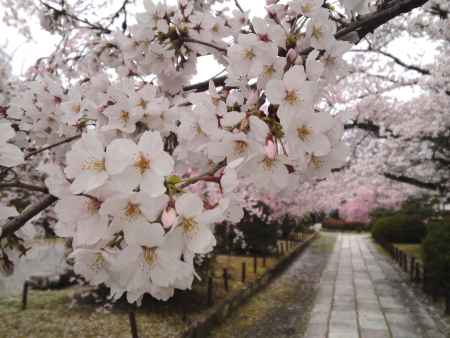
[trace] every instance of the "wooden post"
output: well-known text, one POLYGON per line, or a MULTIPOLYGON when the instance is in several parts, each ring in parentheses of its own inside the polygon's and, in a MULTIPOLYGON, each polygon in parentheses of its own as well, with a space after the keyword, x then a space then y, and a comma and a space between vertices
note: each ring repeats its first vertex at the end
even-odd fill
POLYGON ((404 272, 408 272, 408 256, 404 251, 403 254, 403 269, 406 271, 404 272))
POLYGON ((446 291, 444 297, 445 295, 445 315, 450 315, 450 288, 448 287, 447 286, 446 291))
POLYGON ((410 260, 410 275, 411 281, 414 281, 415 277, 414 278, 415 271, 415 267, 416 261, 415 257, 412 256, 410 260))
POLYGON ((129 321, 131 330, 132 338, 139 338, 138 333, 137 325, 136 320, 135 313, 134 311, 130 311, 129 314, 129 321))
POLYGON ((213 278, 211 277, 209 277, 208 282, 207 298, 207 302, 208 306, 214 305, 213 304, 213 278))
POLYGON ((246 262, 242 262, 242 272, 241 279, 242 283, 245 283, 246 277, 246 262))
POLYGON ((29 285, 28 281, 25 281, 23 285, 22 296, 22 310, 25 310, 27 306, 28 293, 29 285))
POLYGON ((416 262, 415 267, 416 272, 415 273, 415 282, 420 282, 421 278, 420 263, 418 262, 416 262))
POLYGON ((423 273, 422 280, 423 284, 422 287, 424 292, 427 293, 428 293, 429 288, 428 287, 428 272, 426 267, 424 265, 423 269, 423 273))
POLYGON ((266 266, 266 256, 263 256, 263 259, 262 264, 265 269, 266 266))
POLYGON ((257 274, 257 258, 255 255, 253 258, 253 263, 254 273, 257 274))
POLYGON ((223 271, 223 277, 224 283, 224 287, 227 292, 229 291, 229 287, 228 278, 229 277, 228 272, 226 268, 224 268, 223 271))

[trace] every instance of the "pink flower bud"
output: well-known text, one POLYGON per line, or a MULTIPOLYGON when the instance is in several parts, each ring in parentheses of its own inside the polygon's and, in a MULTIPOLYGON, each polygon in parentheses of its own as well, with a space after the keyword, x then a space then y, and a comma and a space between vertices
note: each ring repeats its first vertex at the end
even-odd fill
POLYGON ((162 214, 161 220, 162 222, 162 224, 166 229, 171 227, 174 223, 176 219, 177 216, 174 208, 168 207, 170 208, 165 208, 162 214))
POLYGON ((297 58, 298 54, 295 49, 291 48, 287 53, 287 59, 290 64, 294 64, 297 58))
POLYGON ((266 143, 265 148, 265 153, 267 157, 268 158, 272 160, 275 159, 277 152, 277 148, 275 144, 272 140, 268 140, 266 143))

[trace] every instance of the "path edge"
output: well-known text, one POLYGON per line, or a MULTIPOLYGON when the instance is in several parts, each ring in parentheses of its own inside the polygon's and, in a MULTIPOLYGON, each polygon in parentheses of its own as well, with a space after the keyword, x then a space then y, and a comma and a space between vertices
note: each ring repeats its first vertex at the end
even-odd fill
POLYGON ((182 334, 181 338, 206 338, 213 328, 219 325, 222 321, 230 316, 239 308, 243 305, 254 295, 269 285, 272 281, 283 273, 291 263, 303 253, 308 246, 320 236, 318 232, 315 232, 311 237, 304 242, 300 244, 289 255, 282 257, 276 265, 266 270, 264 274, 254 281, 250 282, 246 286, 224 301, 214 306, 209 314, 203 319, 196 322, 186 331, 182 334))

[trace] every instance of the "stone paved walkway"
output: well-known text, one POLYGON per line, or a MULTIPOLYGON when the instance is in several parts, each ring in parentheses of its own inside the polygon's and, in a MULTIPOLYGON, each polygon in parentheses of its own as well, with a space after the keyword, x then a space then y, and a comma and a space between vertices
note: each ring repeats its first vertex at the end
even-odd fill
POLYGON ((392 266, 388 258, 381 254, 367 235, 347 234, 339 234, 334 250, 321 277, 319 288, 306 332, 304 338, 446 338, 438 329, 437 324, 426 310, 424 306, 418 302, 403 280, 402 274, 392 266))

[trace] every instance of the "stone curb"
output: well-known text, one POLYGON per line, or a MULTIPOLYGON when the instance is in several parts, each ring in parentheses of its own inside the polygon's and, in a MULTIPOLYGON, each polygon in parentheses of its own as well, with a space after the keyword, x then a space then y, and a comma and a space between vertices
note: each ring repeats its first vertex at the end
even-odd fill
POLYGON ((297 257, 318 237, 318 233, 316 232, 309 239, 302 243, 288 255, 281 258, 279 262, 274 266, 266 270, 264 274, 254 281, 249 283, 243 288, 225 300, 212 307, 206 318, 196 322, 180 337, 185 338, 206 338, 212 329, 223 321, 261 289, 268 285, 271 281, 282 273, 290 264, 297 257))

